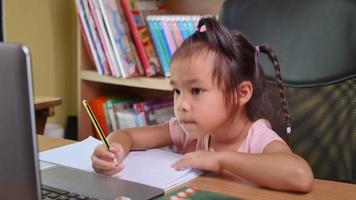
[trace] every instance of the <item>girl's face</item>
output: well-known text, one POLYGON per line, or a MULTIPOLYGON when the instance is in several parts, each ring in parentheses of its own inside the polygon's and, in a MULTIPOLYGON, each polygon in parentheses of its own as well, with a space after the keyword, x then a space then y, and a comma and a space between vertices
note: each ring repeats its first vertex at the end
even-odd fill
POLYGON ((217 86, 216 82, 213 83, 212 76, 214 60, 214 56, 204 56, 209 54, 202 53, 194 55, 191 57, 178 59, 173 62, 171 68, 171 81, 170 83, 174 92, 174 107, 175 115, 180 125, 188 135, 189 137, 196 138, 213 132, 223 126, 224 122, 226 122, 228 118, 228 111, 224 101, 223 92, 217 86))

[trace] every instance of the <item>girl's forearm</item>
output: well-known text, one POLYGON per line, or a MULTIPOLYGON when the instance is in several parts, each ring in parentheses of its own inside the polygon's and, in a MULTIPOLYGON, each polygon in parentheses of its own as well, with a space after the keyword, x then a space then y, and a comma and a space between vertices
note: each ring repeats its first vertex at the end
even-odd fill
POLYGON ((109 143, 120 143, 122 146, 124 151, 124 155, 126 156, 132 148, 132 138, 129 132, 128 132, 124 130, 115 130, 115 131, 109 134, 108 139, 109 139, 109 143))
POLYGON ((220 165, 220 169, 229 171, 229 172, 256 183, 262 186, 282 190, 290 190, 304 192, 310 192, 313 178, 312 171, 307 163, 297 155, 290 153, 257 154, 250 154, 234 152, 217 152, 220 165))

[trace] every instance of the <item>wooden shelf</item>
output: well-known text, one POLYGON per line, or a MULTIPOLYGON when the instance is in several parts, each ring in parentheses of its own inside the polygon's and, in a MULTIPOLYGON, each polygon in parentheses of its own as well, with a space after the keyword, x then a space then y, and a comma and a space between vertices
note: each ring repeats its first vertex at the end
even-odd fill
POLYGON ((80 72, 80 76, 81 80, 92 81, 101 83, 105 83, 115 85, 134 87, 140 88, 151 89, 167 91, 171 91, 171 87, 169 83, 170 78, 158 77, 149 78, 147 77, 143 77, 125 78, 127 79, 113 77, 111 76, 99 75, 97 71, 91 70, 81 70, 80 72))

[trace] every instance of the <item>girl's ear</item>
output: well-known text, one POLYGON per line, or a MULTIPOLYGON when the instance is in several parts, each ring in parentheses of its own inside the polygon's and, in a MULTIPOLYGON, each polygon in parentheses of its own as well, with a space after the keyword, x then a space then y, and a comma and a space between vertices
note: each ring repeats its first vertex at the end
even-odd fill
POLYGON ((245 106, 250 100, 252 96, 253 92, 253 87, 251 82, 249 81, 242 81, 239 85, 237 89, 237 93, 238 95, 237 99, 240 106, 245 106))

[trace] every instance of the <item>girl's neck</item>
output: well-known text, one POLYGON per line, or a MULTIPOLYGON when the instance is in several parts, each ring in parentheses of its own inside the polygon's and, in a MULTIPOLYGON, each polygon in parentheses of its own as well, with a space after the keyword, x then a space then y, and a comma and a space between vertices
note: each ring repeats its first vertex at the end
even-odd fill
POLYGON ((215 149, 216 150, 220 149, 220 147, 224 149, 226 149, 230 146, 237 149, 240 145, 247 135, 252 122, 246 115, 242 116, 240 115, 239 117, 235 117, 235 119, 228 122, 224 124, 219 129, 214 131, 211 135, 210 147, 215 149))

